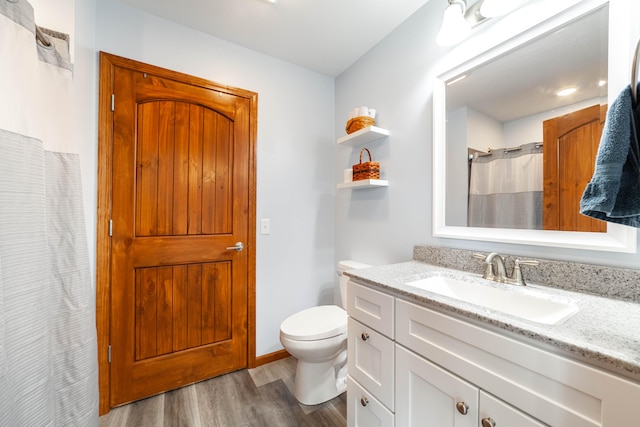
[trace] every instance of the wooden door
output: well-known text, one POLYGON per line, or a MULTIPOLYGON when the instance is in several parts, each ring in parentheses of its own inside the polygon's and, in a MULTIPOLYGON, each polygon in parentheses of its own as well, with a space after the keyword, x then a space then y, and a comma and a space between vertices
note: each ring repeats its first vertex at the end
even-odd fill
POLYGON ((252 99, 193 83, 182 75, 144 66, 144 72, 129 64, 112 68, 113 109, 111 281, 111 346, 110 407, 122 404, 245 367, 248 362, 249 255, 253 245, 250 216, 251 115, 252 99), (236 251, 238 242, 248 248, 236 251))
POLYGON ((544 160, 543 229, 550 230, 596 232, 606 232, 606 223, 579 214, 581 197, 594 172, 595 161, 606 114, 607 106, 596 105, 572 113, 544 121, 543 125, 544 141, 544 160))

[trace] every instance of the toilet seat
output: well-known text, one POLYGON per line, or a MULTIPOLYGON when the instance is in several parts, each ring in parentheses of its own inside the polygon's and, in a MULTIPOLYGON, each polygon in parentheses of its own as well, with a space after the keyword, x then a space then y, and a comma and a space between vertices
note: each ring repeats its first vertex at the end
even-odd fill
POLYGON ((281 336, 292 340, 305 341, 319 340, 334 337, 346 333, 347 329, 347 314, 345 310, 340 307, 333 305, 324 305, 310 308, 297 313, 284 320, 280 327, 281 336))

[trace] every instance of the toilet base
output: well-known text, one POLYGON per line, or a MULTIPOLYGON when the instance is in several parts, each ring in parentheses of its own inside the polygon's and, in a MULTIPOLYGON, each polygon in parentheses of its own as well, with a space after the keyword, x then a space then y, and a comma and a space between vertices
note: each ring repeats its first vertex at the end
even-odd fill
POLYGON ((346 391, 346 349, 334 359, 325 362, 315 363, 305 362, 297 358, 297 363, 293 394, 299 402, 305 405, 315 405, 323 403, 336 397, 346 391))

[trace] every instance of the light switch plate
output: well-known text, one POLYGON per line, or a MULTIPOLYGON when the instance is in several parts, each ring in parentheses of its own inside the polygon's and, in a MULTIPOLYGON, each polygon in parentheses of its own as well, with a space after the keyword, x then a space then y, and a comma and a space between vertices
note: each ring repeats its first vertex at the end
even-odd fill
POLYGON ((266 235, 270 234, 270 219, 261 219, 260 226, 260 234, 265 235, 266 235))

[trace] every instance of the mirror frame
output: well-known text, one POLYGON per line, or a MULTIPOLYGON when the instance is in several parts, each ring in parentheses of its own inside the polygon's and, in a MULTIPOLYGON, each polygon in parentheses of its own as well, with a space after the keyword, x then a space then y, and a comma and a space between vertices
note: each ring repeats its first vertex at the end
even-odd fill
MULTIPOLYGON (((475 67, 559 28, 563 25, 608 4, 609 0, 587 0, 571 6, 554 14, 520 33, 469 59, 461 61, 436 75, 433 87, 433 236, 447 238, 530 245, 616 252, 635 253, 637 248, 636 243, 637 233, 634 228, 607 222, 607 233, 509 229, 453 226, 447 226, 445 221, 446 197, 446 117, 445 94, 446 81, 475 67)), ((608 81, 612 82, 612 58, 610 49, 608 62, 609 74, 608 81)), ((613 101, 610 83, 609 84, 608 100, 613 101)), ((611 34, 611 9, 609 15, 609 34, 611 34)), ((523 11, 519 16, 523 16, 528 11, 523 11)))

